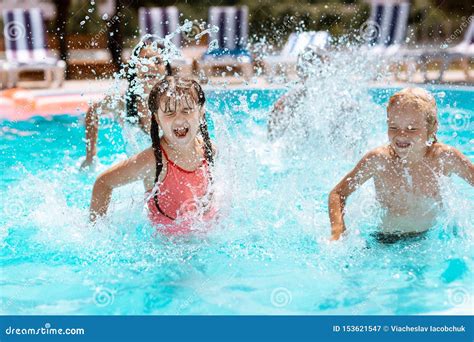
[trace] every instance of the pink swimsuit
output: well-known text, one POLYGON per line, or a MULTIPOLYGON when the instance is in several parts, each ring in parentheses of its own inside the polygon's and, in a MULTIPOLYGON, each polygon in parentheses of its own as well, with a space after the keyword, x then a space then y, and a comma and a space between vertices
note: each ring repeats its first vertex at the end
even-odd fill
POLYGON ((164 233, 171 234, 182 234, 189 233, 192 229, 193 223, 212 220, 216 212, 209 202, 210 197, 208 193, 209 178, 208 164, 204 159, 202 166, 193 171, 185 170, 170 160, 163 148, 162 151, 163 155, 167 162, 167 169, 165 177, 161 183, 157 183, 153 189, 147 192, 147 203, 149 210, 149 217, 152 223, 159 226, 164 233))

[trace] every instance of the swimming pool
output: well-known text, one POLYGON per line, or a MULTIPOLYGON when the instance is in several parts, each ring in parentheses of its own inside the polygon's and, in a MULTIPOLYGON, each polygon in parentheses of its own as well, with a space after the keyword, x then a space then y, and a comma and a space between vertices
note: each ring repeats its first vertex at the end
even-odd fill
MULTIPOLYGON (((322 146, 318 145, 327 129, 325 125, 310 127, 309 135, 288 151, 280 142, 269 144, 266 139, 267 110, 283 91, 279 90, 209 91, 207 108, 212 119, 211 132, 219 147, 220 162, 216 172, 225 214, 220 223, 208 234, 171 240, 155 235, 147 220, 142 201, 143 189, 140 183, 125 187, 114 193, 109 219, 93 229, 86 223, 93 182, 98 172, 125 156, 120 126, 103 119, 99 149, 100 162, 94 171, 79 172, 80 158, 84 156, 84 127, 80 117, 64 115, 49 118, 37 117, 22 122, 2 121, 1 126, 0 145, 3 176, 0 182, 2 262, 0 304, 1 314, 420 314, 456 309, 466 312, 474 293, 473 280, 474 190, 457 178, 446 183, 444 194, 446 212, 425 239, 390 245, 376 244, 369 235, 376 227, 377 209, 370 184, 348 203, 347 221, 351 233, 345 243, 328 243, 329 221, 327 214, 327 193, 365 149, 385 142, 383 105, 395 88, 373 88, 367 95, 372 104, 362 104, 357 117, 345 121, 350 125, 332 131, 336 136, 327 135, 322 146), (347 156, 327 139, 336 139, 346 148, 355 147, 347 156), (347 129, 353 129, 361 139, 351 144, 353 136, 343 137, 347 129), (371 126, 363 135, 356 129, 371 126), (375 120, 363 113, 375 112, 375 120)), ((473 131, 474 91, 468 89, 432 88, 440 108, 440 140, 453 145, 474 160, 474 136, 473 131)), ((327 119, 321 108, 314 108, 313 121, 320 123, 327 119)))

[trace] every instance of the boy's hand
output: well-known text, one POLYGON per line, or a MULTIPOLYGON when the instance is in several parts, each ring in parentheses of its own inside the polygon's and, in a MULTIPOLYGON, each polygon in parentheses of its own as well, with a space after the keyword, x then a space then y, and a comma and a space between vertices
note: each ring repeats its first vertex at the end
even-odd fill
POLYGON ((86 157, 84 161, 81 164, 80 169, 83 170, 89 167, 95 162, 95 158, 93 157, 86 157))
POLYGON ((97 218, 97 214, 95 212, 91 211, 90 210, 89 217, 89 222, 94 224, 95 223, 97 218))

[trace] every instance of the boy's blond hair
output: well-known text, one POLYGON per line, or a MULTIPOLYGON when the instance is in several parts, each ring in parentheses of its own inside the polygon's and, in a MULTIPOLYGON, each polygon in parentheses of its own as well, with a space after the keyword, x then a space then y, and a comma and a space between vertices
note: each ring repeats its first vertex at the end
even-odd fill
POLYGON ((432 138, 435 142, 437 141, 436 134, 438 126, 437 110, 436 101, 430 92, 422 88, 406 88, 399 91, 390 97, 387 107, 387 113, 394 107, 407 104, 415 105, 414 106, 426 115, 428 134, 428 138, 432 138))

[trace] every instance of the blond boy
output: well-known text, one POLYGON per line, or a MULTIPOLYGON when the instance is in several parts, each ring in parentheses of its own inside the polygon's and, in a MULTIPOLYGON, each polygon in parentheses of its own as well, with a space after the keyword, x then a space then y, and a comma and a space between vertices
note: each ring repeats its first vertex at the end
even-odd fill
POLYGON ((367 153, 352 170, 336 186, 331 192, 329 198, 329 212, 332 230, 331 240, 338 240, 346 229, 343 216, 346 199, 353 192, 370 179, 374 180, 377 199, 384 211, 379 237, 399 238, 422 234, 434 224, 441 204, 439 177, 457 174, 474 187, 474 165, 470 160, 455 148, 437 141, 436 135, 438 127, 437 110, 434 98, 428 91, 420 88, 406 88, 396 93, 390 98, 387 108, 387 119, 389 143, 367 153))

